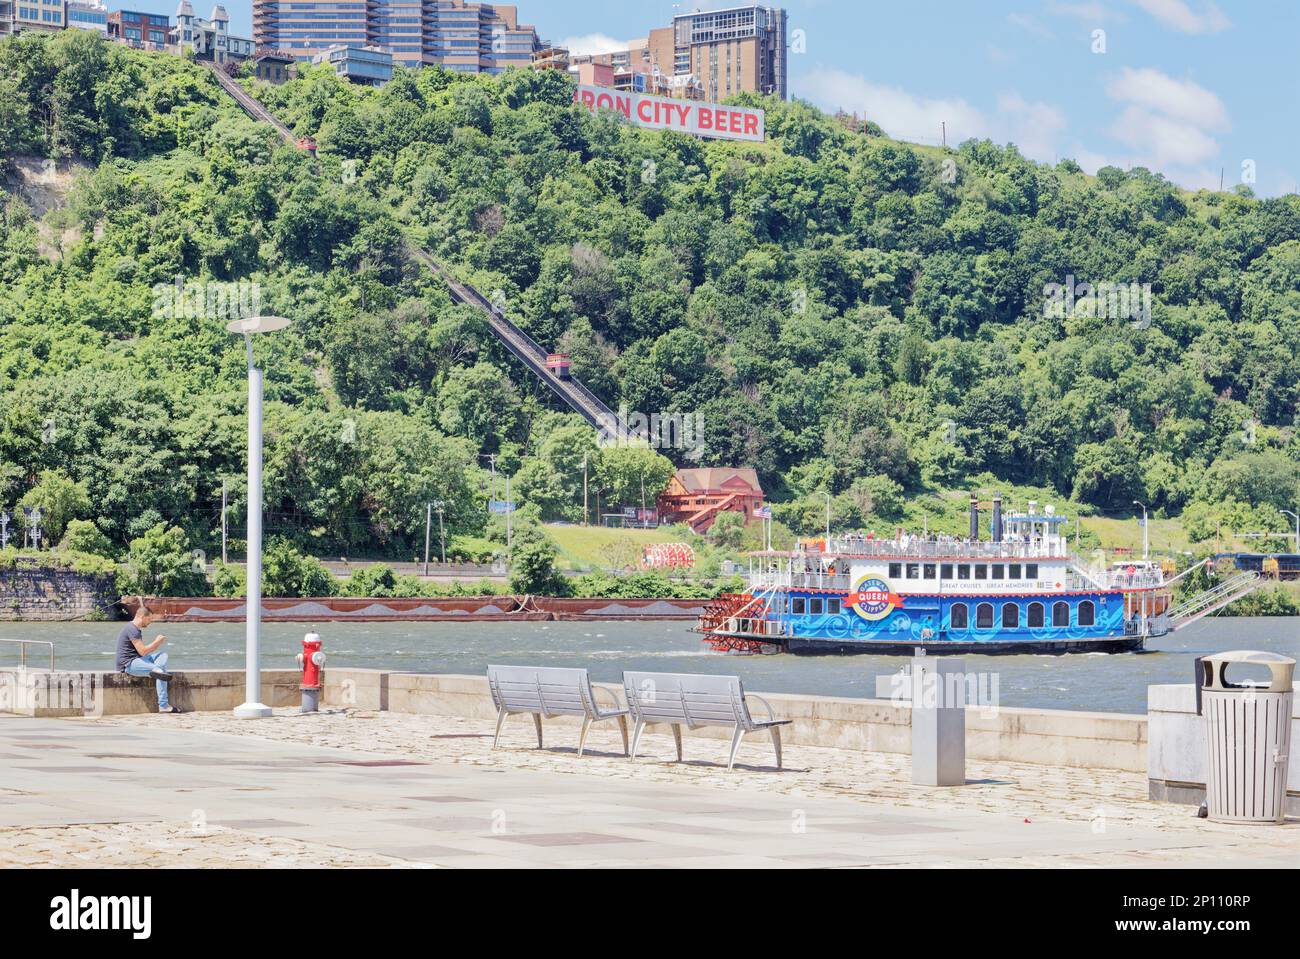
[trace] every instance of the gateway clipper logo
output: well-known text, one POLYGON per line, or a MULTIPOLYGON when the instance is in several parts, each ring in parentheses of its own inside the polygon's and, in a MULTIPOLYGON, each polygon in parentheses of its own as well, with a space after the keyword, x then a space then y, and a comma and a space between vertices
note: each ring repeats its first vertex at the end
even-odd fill
POLYGON ((147 939, 151 936, 151 896, 82 896, 75 887, 69 896, 59 896, 51 900, 50 928, 57 931, 73 931, 130 930, 136 940, 147 939))
POLYGON ((903 607, 904 599, 890 589, 888 582, 879 578, 867 576, 859 581, 854 591, 844 598, 844 604, 851 607, 862 617, 870 621, 878 621, 887 617, 894 609, 903 607))

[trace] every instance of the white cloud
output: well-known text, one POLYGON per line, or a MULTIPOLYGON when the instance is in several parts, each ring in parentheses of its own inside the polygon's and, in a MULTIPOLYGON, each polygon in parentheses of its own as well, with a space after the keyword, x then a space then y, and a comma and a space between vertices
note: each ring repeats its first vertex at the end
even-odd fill
POLYGON ((570 37, 558 41, 556 45, 567 48, 574 55, 594 55, 610 53, 626 50, 633 41, 622 41, 600 33, 594 33, 570 37))
POLYGON ((862 76, 835 69, 818 68, 801 79, 797 93, 828 111, 843 110, 857 113, 880 125, 888 135, 900 139, 926 143, 938 142, 945 123, 948 143, 954 145, 971 138, 988 138, 1000 143, 1014 142, 1024 155, 1037 160, 1052 161, 1057 155, 1056 138, 1066 126, 1065 116, 1055 107, 1044 103, 1027 101, 1017 93, 1004 94, 998 99, 996 113, 986 113, 961 98, 927 98, 898 87, 874 83, 862 76))
POLYGON ((1007 22, 1024 30, 1044 38, 1052 38, 1052 32, 1035 18, 1023 14, 1013 13, 1007 16, 1007 22))
POLYGON ((1166 25, 1181 32, 1192 34, 1212 33, 1221 31, 1232 25, 1227 17, 1211 2, 1205 2, 1200 12, 1193 10, 1185 0, 1132 0, 1135 4, 1166 25))
POLYGON ((1171 118, 1139 106, 1128 106, 1110 128, 1110 133, 1117 139, 1151 160, 1146 165, 1161 169, 1171 166, 1188 166, 1198 164, 1219 154, 1220 148, 1217 141, 1195 125, 1171 118))
POLYGON ((1074 3, 1060 2, 1050 1, 1047 8, 1049 12, 1056 15, 1072 17, 1093 24, 1113 19, 1123 22, 1126 18, 1121 14, 1117 14, 1101 3, 1095 1, 1074 3))
POLYGON ((1124 68, 1120 75, 1107 84, 1107 94, 1115 99, 1147 108, 1204 129, 1225 130, 1229 125, 1227 109, 1217 95, 1189 80, 1176 80, 1158 70, 1150 68, 1136 69, 1124 68))

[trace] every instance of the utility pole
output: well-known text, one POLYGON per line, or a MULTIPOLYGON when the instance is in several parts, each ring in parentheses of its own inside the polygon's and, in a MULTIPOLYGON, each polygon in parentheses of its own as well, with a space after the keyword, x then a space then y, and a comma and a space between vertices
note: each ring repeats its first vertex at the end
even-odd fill
POLYGON ((507 474, 505 481, 507 528, 507 556, 512 559, 512 521, 513 505, 510 499, 510 476, 507 474))
POLYGON ((423 572, 424 577, 428 577, 429 573, 430 535, 432 504, 426 502, 426 531, 424 557, 423 572))
POLYGON ((945 150, 946 148, 946 121, 941 121, 942 145, 945 150))
POLYGON ((583 467, 583 494, 584 512, 583 525, 587 527, 589 518, 588 507, 588 466, 589 454, 585 454, 582 465, 583 467))
POLYGON ((7 511, 0 511, 0 548, 7 548, 9 534, 7 529, 11 516, 7 511))
POLYGON ((227 565, 227 540, 228 536, 227 513, 227 480, 223 478, 222 483, 221 528, 222 534, 222 564, 227 565))
POLYGON ((826 498, 826 518, 825 529, 826 549, 830 549, 830 535, 831 513, 831 494, 827 491, 823 491, 823 494, 826 498))

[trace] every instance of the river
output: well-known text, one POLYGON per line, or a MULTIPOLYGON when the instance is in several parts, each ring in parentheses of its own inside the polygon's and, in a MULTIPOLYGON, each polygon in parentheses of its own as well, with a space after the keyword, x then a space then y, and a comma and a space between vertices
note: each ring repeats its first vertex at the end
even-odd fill
MULTIPOLYGON (((482 673, 489 663, 587 666, 595 680, 620 681, 623 669, 739 674, 751 690, 856 697, 874 697, 875 677, 896 671, 903 657, 733 656, 709 652, 683 622, 493 622, 489 623, 323 623, 319 628, 330 665, 383 668, 398 671, 482 673)), ((1151 684, 1192 682, 1194 656, 1230 649, 1270 650, 1296 656, 1300 646, 1300 619, 1276 617, 1208 619, 1153 642, 1143 653, 1042 656, 964 657, 966 670, 996 674, 1001 705, 1135 713, 1146 712, 1146 687, 1151 684)), ((54 641, 58 669, 111 670, 115 638, 121 623, 0 623, 0 637, 54 641)), ((165 632, 171 668, 242 668, 244 661, 244 624, 168 623, 147 630, 147 638, 165 632)), ((263 624, 263 668, 292 668, 307 624, 263 624)), ((0 666, 18 664, 18 653, 0 643, 0 666)), ((45 665, 47 653, 42 647, 28 647, 29 665, 45 665)))

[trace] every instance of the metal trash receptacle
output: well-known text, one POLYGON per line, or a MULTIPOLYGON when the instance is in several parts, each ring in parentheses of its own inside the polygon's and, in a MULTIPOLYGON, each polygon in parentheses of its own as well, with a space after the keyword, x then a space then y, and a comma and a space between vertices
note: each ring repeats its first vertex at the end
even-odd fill
POLYGON ((1296 660, 1276 653, 1253 651, 1231 651, 1197 658, 1197 713, 1205 717, 1207 796, 1208 819, 1221 822, 1283 822, 1285 811, 1293 697, 1293 680, 1296 660), (1268 682, 1233 682, 1226 672, 1235 665, 1239 671, 1243 665, 1266 666, 1271 673, 1268 682))

